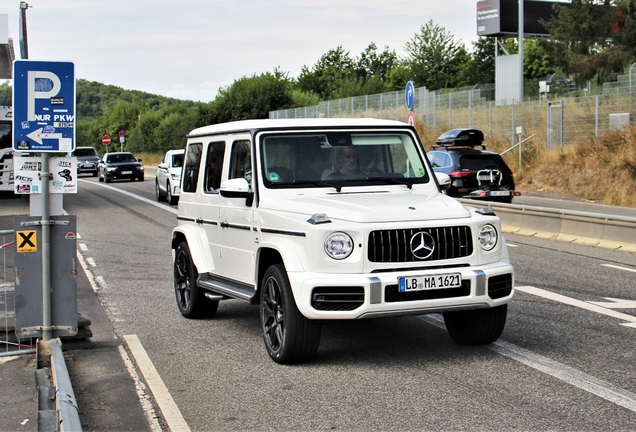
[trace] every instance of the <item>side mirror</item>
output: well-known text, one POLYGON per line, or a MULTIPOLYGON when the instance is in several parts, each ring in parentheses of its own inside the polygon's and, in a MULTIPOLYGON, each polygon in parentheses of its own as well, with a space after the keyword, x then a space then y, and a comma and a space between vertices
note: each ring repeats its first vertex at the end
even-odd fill
POLYGON ((450 188, 451 184, 451 178, 447 174, 439 172, 435 172, 435 176, 439 185, 440 185, 441 190, 447 190, 450 188))
POLYGON ((223 182, 220 187, 220 195, 226 198, 246 198, 246 206, 251 206, 254 194, 250 190, 249 184, 245 178, 238 178, 234 179, 230 179, 223 182))
POLYGON ((138 162, 142 162, 142 159, 138 158, 140 159, 137 159, 138 162))
POLYGON ((160 164, 159 164, 157 168, 160 169, 167 169, 167 164, 163 163, 162 163, 160 164))

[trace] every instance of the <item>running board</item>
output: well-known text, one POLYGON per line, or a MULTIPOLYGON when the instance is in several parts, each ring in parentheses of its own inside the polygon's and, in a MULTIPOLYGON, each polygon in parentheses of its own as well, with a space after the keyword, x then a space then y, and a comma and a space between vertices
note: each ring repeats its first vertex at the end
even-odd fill
MULTIPOLYGON (((197 282, 199 287, 212 292, 226 297, 250 301, 250 303, 256 294, 256 291, 252 285, 242 283, 223 278, 217 277, 207 274, 199 274, 197 282)), ((210 298, 214 295, 209 296, 206 292, 206 297, 210 298)))

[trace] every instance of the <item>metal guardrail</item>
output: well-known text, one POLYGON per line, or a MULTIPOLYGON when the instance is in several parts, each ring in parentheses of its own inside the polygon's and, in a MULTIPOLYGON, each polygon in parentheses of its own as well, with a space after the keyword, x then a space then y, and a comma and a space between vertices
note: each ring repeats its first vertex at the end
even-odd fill
POLYGON ((47 432, 82 431, 81 423, 79 417, 79 410, 62 351, 62 344, 59 338, 55 338, 48 341, 38 340, 37 362, 39 367, 35 372, 35 377, 38 396, 38 403, 37 424, 39 432, 47 432))
POLYGON ((459 201, 470 207, 480 207, 484 205, 490 205, 501 220, 505 231, 521 234, 587 244, 632 252, 636 252, 636 217, 543 207, 480 201, 465 199, 459 199, 459 201))

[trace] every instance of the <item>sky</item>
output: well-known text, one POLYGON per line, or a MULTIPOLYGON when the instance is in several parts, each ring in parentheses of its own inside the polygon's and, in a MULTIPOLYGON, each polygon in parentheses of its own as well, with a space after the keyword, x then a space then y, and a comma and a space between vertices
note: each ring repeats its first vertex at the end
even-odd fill
MULTIPOLYGON (((381 52, 387 47, 401 57, 405 56, 404 47, 429 20, 443 27, 470 51, 476 38, 476 0, 421 0, 417 2, 398 0, 206 0, 33 0, 26 1, 29 59, 46 61, 73 61, 77 78, 180 99, 208 102, 215 98, 220 87, 230 86, 235 80, 272 71, 277 68, 294 78, 298 77, 304 65, 310 68, 328 51, 341 45, 354 59, 373 41, 381 52)), ((8 14, 9 37, 13 38, 16 59, 20 59, 19 36, 20 0, 0 0, 0 14, 8 14)))

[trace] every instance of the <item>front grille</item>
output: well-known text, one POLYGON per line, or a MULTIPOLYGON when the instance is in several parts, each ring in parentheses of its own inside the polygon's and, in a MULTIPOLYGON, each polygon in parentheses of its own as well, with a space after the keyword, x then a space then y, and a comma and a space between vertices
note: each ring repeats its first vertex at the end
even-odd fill
POLYGON ((317 287, 312 290, 311 303, 312 307, 317 310, 328 311, 349 311, 354 310, 363 305, 364 301, 364 287, 317 287))
POLYGON ((512 274, 504 274, 498 276, 490 277, 488 280, 488 294, 491 299, 496 299, 508 296, 512 290, 512 274))
POLYGON ((423 300, 429 300, 445 298, 452 298, 470 296, 471 284, 470 280, 462 280, 462 287, 447 289, 427 290, 415 291, 404 293, 399 292, 398 284, 385 286, 385 302, 389 303, 394 302, 416 301, 423 300))
POLYGON ((441 260, 466 257, 472 255, 473 249, 471 230, 469 226, 456 226, 455 227, 421 228, 372 231, 369 235, 368 259, 372 262, 417 262, 441 260), (434 247, 431 255, 423 259, 416 257, 412 252, 410 244, 414 235, 421 232, 429 233, 434 241, 434 247))

